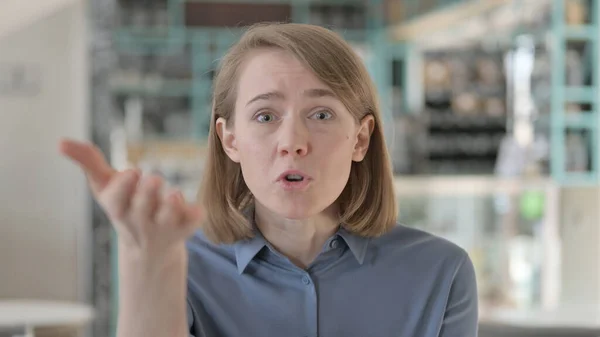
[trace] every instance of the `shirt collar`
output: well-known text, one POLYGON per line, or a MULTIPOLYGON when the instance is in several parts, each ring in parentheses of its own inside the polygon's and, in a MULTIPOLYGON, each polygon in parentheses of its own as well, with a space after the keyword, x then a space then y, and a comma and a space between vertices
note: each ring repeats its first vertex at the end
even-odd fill
MULTIPOLYGON (((251 208, 245 212, 244 212, 253 225, 254 231, 254 237, 247 239, 238 241, 234 245, 238 273, 242 274, 249 264, 262 249, 268 245, 267 241, 256 227, 254 220, 254 212, 253 208, 251 208)), ((363 264, 370 239, 353 234, 342 227, 336 232, 345 242, 351 252, 359 264, 363 264)))
POLYGON ((255 211, 254 207, 252 205, 243 211, 244 215, 250 223, 253 229, 253 237, 236 242, 234 245, 238 273, 242 274, 248 265, 254 258, 267 244, 266 240, 259 231, 256 226, 254 215, 255 211))
POLYGON ((236 257, 236 261, 239 275, 243 273, 248 265, 254 258, 267 244, 266 240, 259 231, 255 229, 254 231, 254 235, 252 238, 239 241, 234 244, 235 253, 236 257))
POLYGON ((358 263, 362 265, 364 261, 367 251, 368 246, 370 239, 366 237, 362 237, 352 233, 348 231, 342 227, 338 232, 338 234, 346 243, 352 253, 358 262, 358 263))

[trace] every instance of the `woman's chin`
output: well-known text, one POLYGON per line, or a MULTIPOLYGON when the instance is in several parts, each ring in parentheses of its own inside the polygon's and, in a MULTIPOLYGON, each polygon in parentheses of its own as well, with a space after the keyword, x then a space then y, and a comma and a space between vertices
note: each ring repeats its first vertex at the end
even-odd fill
POLYGON ((309 218, 313 215, 308 212, 305 212, 297 210, 291 210, 287 211, 281 211, 277 212, 280 216, 286 219, 293 220, 301 220, 309 218))
POLYGON ((301 220, 310 218, 319 213, 319 212, 315 206, 311 205, 291 204, 293 205, 278 205, 278 207, 275 207, 271 210, 283 218, 291 220, 301 220))
POLYGON ((305 198, 287 199, 285 198, 275 199, 276 200, 271 199, 264 203, 260 203, 262 208, 266 208, 268 212, 284 219, 293 220, 304 220, 309 219, 331 210, 327 202, 323 202, 322 200, 310 200, 305 198))

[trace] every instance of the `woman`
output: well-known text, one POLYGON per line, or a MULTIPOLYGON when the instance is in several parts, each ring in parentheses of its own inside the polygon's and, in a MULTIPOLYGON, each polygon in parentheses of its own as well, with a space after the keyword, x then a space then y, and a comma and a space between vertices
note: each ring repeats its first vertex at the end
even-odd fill
POLYGON ((186 205, 178 191, 160 197, 161 179, 151 176, 141 178, 136 171, 115 172, 92 146, 70 141, 62 142, 62 152, 80 164, 88 176, 94 194, 118 230, 120 293, 118 335, 122 337, 179 336, 322 336, 469 337, 477 335, 477 297, 473 265, 464 250, 441 238, 396 224, 397 213, 391 171, 382 130, 382 121, 374 87, 361 60, 343 40, 327 29, 302 24, 270 24, 251 27, 224 58, 215 81, 208 161, 201 191, 202 211, 196 205, 186 205), (206 220, 200 230, 196 228, 201 219, 206 220))

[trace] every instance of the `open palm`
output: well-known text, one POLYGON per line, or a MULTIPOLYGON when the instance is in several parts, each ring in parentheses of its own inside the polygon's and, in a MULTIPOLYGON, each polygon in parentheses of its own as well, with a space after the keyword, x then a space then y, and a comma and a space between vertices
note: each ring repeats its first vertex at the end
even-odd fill
POLYGON ((177 243, 181 243, 195 231, 203 215, 199 206, 186 203, 180 191, 174 190, 164 194, 160 192, 164 183, 162 178, 152 175, 141 177, 139 170, 133 170, 117 171, 108 164, 100 150, 92 144, 69 140, 62 140, 59 145, 59 151, 79 165, 87 177, 90 187, 95 198, 109 217, 119 236, 119 241, 130 247, 139 249, 145 253, 160 254, 177 243))

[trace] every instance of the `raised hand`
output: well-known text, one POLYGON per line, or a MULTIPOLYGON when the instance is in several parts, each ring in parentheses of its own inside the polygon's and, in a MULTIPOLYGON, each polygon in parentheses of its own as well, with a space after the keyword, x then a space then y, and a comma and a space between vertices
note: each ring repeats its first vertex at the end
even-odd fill
POLYGON ((133 170, 117 171, 108 164, 100 150, 92 144, 78 142, 71 140, 62 140, 59 145, 59 151, 79 165, 87 177, 91 189, 95 198, 104 210, 118 233, 120 245, 124 244, 129 248, 134 248, 145 255, 161 255, 178 243, 183 243, 188 236, 192 234, 201 220, 202 213, 199 206, 186 204, 180 191, 174 190, 162 195, 161 190, 164 183, 162 178, 152 175, 141 177, 139 170, 133 170))

